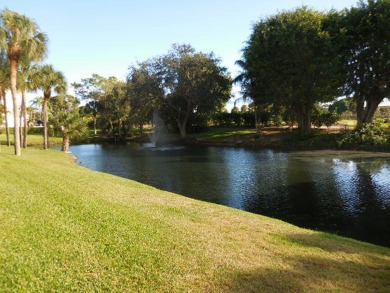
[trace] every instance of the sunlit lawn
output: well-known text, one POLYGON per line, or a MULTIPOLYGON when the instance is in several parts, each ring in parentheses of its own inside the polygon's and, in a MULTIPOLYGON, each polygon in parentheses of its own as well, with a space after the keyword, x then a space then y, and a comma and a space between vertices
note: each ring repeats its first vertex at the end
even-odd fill
POLYGON ((342 119, 344 120, 340 120, 336 123, 339 125, 345 127, 351 128, 355 128, 357 124, 357 121, 355 120, 350 120, 342 119))
POLYGON ((3 145, 0 157, 0 292, 388 292, 390 288, 390 249, 376 246, 324 233, 301 229, 283 222, 217 205, 197 201, 149 187, 126 179, 92 171, 74 164, 73 158, 64 153, 30 148, 23 151, 22 158, 12 155, 14 149, 3 145))
MULTIPOLYGON (((27 138, 28 145, 31 146, 43 146, 43 136, 39 134, 29 134, 27 138)), ((53 145, 60 145, 62 142, 62 138, 58 137, 50 137, 49 140, 50 144, 53 145)), ((7 144, 6 143, 6 135, 4 133, 0 134, 0 143, 3 145, 7 144)), ((10 138, 12 144, 14 140, 13 138, 13 134, 12 135, 11 133, 10 138)))
POLYGON ((196 134, 190 134, 189 137, 194 138, 217 139, 215 140, 222 139, 230 139, 239 138, 243 136, 251 135, 255 135, 257 131, 253 128, 254 129, 242 128, 233 128, 215 127, 211 127, 208 131, 196 134))

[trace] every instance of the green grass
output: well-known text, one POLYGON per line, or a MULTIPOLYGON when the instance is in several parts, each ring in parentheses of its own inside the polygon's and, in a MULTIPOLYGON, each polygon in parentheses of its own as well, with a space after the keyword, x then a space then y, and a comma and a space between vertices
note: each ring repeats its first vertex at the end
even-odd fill
POLYGON ((241 137, 249 135, 253 135, 257 134, 255 129, 241 128, 231 128, 215 127, 211 127, 208 131, 196 134, 194 134, 188 135, 192 138, 211 139, 215 140, 232 139, 238 139, 241 137))
POLYGON ((13 148, 2 146, 0 160, 0 292, 390 292, 390 249, 318 232, 298 228, 280 221, 216 205, 193 200, 118 177, 89 170, 76 165, 70 155, 50 150, 26 149, 21 157, 12 156, 13 148))
POLYGON ((356 119, 352 120, 342 119, 344 120, 340 120, 336 123, 339 125, 345 128, 352 129, 356 128, 357 124, 357 120, 356 119))
MULTIPOLYGON (((27 140, 28 146, 43 146, 43 136, 39 134, 30 134, 27 136, 27 140)), ((62 141, 62 138, 60 137, 49 137, 49 141, 51 145, 61 145, 62 141)), ((3 132, 3 134, 0 134, 0 143, 1 145, 5 145, 6 143, 6 136, 3 132)), ((11 143, 13 143, 13 134, 11 134, 10 140, 11 138, 11 143)))

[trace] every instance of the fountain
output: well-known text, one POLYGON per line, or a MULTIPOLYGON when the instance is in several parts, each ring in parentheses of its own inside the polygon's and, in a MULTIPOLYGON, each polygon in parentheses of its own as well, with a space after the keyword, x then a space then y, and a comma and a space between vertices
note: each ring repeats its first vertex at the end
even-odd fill
POLYGON ((176 150, 184 148, 183 146, 177 146, 167 145, 166 128, 163 120, 159 115, 156 109, 153 113, 153 131, 152 133, 148 133, 148 137, 150 141, 149 143, 145 143, 142 145, 142 149, 146 148, 151 150, 153 151, 157 151, 176 150))
POLYGON ((154 110, 153 115, 152 121, 153 123, 153 132, 148 134, 149 139, 150 141, 151 142, 146 145, 153 148, 155 148, 159 145, 163 144, 163 137, 162 137, 165 131, 165 127, 164 122, 161 118, 156 110, 154 110))

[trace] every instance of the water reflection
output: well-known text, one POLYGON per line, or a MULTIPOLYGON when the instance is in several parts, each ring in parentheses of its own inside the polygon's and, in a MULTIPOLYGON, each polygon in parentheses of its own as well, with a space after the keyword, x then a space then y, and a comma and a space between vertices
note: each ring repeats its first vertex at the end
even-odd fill
POLYGON ((81 164, 92 169, 110 173, 142 182, 159 188, 202 200, 220 204, 281 219, 303 227, 332 232, 383 245, 390 246, 390 155, 356 153, 308 152, 287 153, 268 150, 254 150, 230 148, 202 147, 190 147, 159 151, 153 151, 134 145, 121 146, 115 145, 81 145, 72 147, 71 151, 79 158, 81 164))

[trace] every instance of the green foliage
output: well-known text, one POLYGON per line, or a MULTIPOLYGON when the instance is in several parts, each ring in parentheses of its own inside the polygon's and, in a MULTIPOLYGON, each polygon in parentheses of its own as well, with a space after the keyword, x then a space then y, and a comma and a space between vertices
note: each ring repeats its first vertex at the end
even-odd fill
POLYGON ((244 71, 238 79, 244 89, 245 95, 251 97, 257 105, 264 104, 270 104, 278 107, 284 106, 286 110, 294 112, 299 128, 306 132, 310 127, 310 113, 314 103, 330 101, 340 94, 340 87, 342 83, 341 68, 341 60, 329 28, 332 27, 329 21, 330 15, 311 10, 304 7, 290 12, 279 13, 255 24, 252 35, 243 51, 243 60, 238 63, 244 71))
POLYGON ((53 97, 50 104, 50 116, 49 123, 53 125, 55 129, 61 132, 66 139, 78 140, 82 139, 86 137, 88 133, 86 125, 86 121, 80 116, 79 101, 72 96, 68 95, 58 95, 60 96, 53 97))
POLYGON ((220 60, 215 57, 212 53, 208 54, 197 52, 190 45, 173 45, 172 50, 167 54, 149 61, 142 62, 135 67, 132 67, 129 75, 127 81, 130 97, 136 106, 136 114, 140 116, 136 118, 140 123, 148 119, 142 117, 150 117, 151 110, 158 110, 164 116, 168 118, 167 124, 174 120, 183 139, 186 135, 186 129, 189 119, 196 113, 212 114, 222 108, 222 107, 230 97, 231 85, 231 79, 226 69, 220 65, 220 60), (145 105, 145 111, 141 108, 145 105))
POLYGON ((91 78, 82 79, 80 83, 73 83, 72 85, 75 90, 76 96, 87 101, 87 103, 83 110, 83 114, 91 117, 94 121, 94 131, 96 132, 98 126, 103 129, 111 135, 118 135, 121 139, 126 135, 127 129, 131 128, 129 120, 131 109, 130 100, 127 93, 127 87, 126 83, 114 77, 106 78, 94 73, 91 78))
POLYGON ((367 1, 360 1, 357 6, 344 11, 340 25, 341 38, 340 42, 343 50, 342 54, 344 61, 346 72, 345 94, 353 96, 356 102, 357 108, 357 115, 358 125, 372 121, 375 111, 381 101, 390 95, 390 87, 388 86, 390 78, 390 32, 389 28, 390 10, 390 0, 369 0, 367 1))
POLYGON ((248 105, 243 104, 241 107, 240 111, 243 113, 250 111, 249 110, 249 109, 248 105))
POLYGON ((324 125, 327 127, 329 127, 336 123, 340 118, 340 116, 335 110, 333 111, 328 110, 328 111, 322 109, 318 107, 315 107, 312 113, 312 124, 319 128, 324 125))
POLYGON ((343 137, 339 142, 339 146, 383 146, 390 147, 390 137, 389 133, 384 131, 384 130, 381 126, 381 121, 375 121, 373 122, 364 124, 359 128, 354 131, 345 133, 343 137))
POLYGON ((5 52, 9 60, 10 76, 10 87, 13 103, 13 111, 15 131, 14 136, 14 142, 15 155, 20 156, 21 154, 20 140, 21 136, 19 132, 19 113, 17 97, 17 78, 20 65, 27 65, 31 63, 43 60, 47 51, 47 38, 45 34, 41 32, 38 26, 34 21, 23 15, 5 8, 0 14, 0 51, 5 52))
POLYGON ((211 119, 214 126, 229 127, 241 126, 246 127, 255 127, 255 114, 252 112, 239 112, 237 113, 216 113, 211 116, 211 119))
POLYGON ((380 106, 377 110, 374 117, 377 119, 383 119, 385 123, 389 123, 390 121, 390 107, 388 106, 380 106))
POLYGON ((161 81, 157 73, 152 70, 153 68, 148 61, 144 61, 135 66, 130 67, 130 71, 127 77, 127 96, 130 101, 131 107, 131 116, 130 118, 133 123, 139 125, 141 132, 144 124, 152 121, 153 112, 161 107, 162 98, 164 95, 161 85, 161 81))
POLYGON ((231 109, 231 113, 239 113, 239 108, 236 106, 235 106, 231 109))
POLYGON ((342 114, 348 111, 353 112, 355 112, 355 116, 356 114, 356 106, 355 101, 351 98, 344 98, 334 102, 329 106, 328 110, 332 112, 336 111, 338 114, 342 114))
POLYGON ((208 129, 209 119, 210 119, 210 115, 206 113, 195 113, 189 118, 188 125, 188 133, 198 133, 204 131, 208 129))

